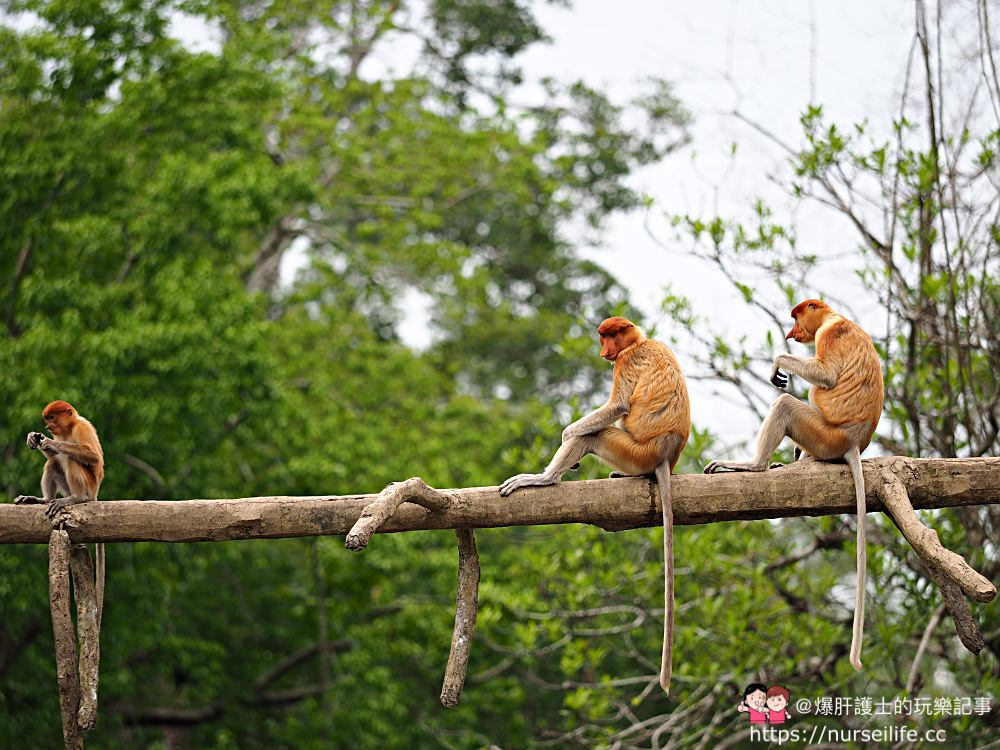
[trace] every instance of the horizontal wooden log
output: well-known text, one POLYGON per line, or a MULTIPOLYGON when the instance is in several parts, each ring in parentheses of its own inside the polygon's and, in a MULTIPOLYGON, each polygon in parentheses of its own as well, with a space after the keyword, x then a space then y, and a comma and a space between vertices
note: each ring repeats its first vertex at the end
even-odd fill
MULTIPOLYGON (((170 501, 103 501, 70 507, 65 525, 74 543, 142 541, 195 542, 346 534, 377 495, 289 497, 170 501)), ((378 532, 574 523, 592 524, 611 531, 654 526, 662 524, 655 482, 641 478, 567 481, 554 486, 523 489, 504 499, 494 487, 442 490, 454 501, 447 510, 437 511, 405 502, 378 532)), ((738 473, 677 475, 671 480, 676 525, 798 516, 817 516, 855 512, 852 480, 845 464, 801 463, 757 474, 738 473)), ((869 512, 885 510, 874 491, 883 467, 895 473, 905 486, 915 509, 1000 503, 1000 458, 952 459, 914 459, 898 457, 864 460, 869 512)), ((52 528, 41 507, 0 504, 0 543, 47 543, 52 528)))

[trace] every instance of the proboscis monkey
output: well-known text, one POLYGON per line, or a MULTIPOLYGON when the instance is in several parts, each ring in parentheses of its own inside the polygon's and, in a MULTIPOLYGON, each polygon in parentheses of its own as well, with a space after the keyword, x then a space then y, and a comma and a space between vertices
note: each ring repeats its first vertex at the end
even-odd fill
POLYGON ((649 339, 630 321, 620 316, 603 321, 598 330, 602 346, 601 356, 614 364, 612 392, 606 404, 567 427, 562 434, 562 445, 542 474, 517 474, 500 485, 500 495, 507 496, 521 487, 550 485, 559 482, 563 474, 588 454, 594 454, 612 467, 631 476, 654 473, 660 491, 664 528, 665 592, 664 636, 659 684, 668 693, 671 673, 674 618, 673 541, 673 516, 670 491, 670 474, 679 459, 690 433, 690 410, 686 384, 675 356, 665 344, 649 339))
MULTIPOLYGON (((51 439, 38 432, 30 432, 26 438, 29 449, 38 450, 47 457, 41 480, 42 497, 21 495, 14 499, 15 504, 46 504, 45 515, 51 519, 61 510, 69 505, 96 501, 104 472, 103 450, 96 431, 90 421, 78 414, 75 408, 65 401, 57 400, 48 404, 42 412, 46 426, 53 435, 51 439)), ((103 542, 96 545, 96 565, 98 608, 98 623, 101 617, 105 574, 105 552, 103 542)))
POLYGON ((806 456, 825 461, 845 459, 854 480, 857 508, 857 583, 850 661, 855 670, 861 670, 860 658, 863 629, 866 560, 865 518, 866 498, 860 454, 868 445, 880 419, 883 403, 883 380, 879 359, 870 337, 865 331, 818 299, 809 299, 795 306, 790 314, 796 322, 786 337, 802 343, 815 342, 815 357, 801 357, 781 353, 775 358, 772 366, 771 383, 782 390, 787 384, 787 377, 781 370, 800 376, 812 384, 808 405, 790 394, 781 395, 773 404, 760 429, 756 454, 752 462, 711 461, 705 468, 705 474, 724 469, 736 471, 763 471, 769 469, 772 455, 786 436, 790 437, 806 456))

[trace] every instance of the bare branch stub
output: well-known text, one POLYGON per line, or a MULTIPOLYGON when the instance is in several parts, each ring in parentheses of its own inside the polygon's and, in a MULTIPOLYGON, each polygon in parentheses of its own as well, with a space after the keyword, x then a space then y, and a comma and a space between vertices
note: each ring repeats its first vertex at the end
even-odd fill
POLYGON ((70 561, 77 612, 77 631, 79 642, 79 665, 80 703, 76 721, 83 732, 93 729, 97 719, 97 704, 100 658, 100 638, 99 605, 95 582, 95 567, 86 545, 74 545, 71 551, 70 561))
POLYGON ((940 572, 928 566, 928 574, 938 587, 941 593, 943 602, 954 622, 957 634, 965 647, 973 654, 979 654, 985 645, 985 640, 973 616, 967 600, 962 594, 961 588, 953 581, 942 576, 940 572))
POLYGON ((395 512, 402 503, 409 502, 417 504, 432 511, 444 511, 451 507, 452 499, 445 493, 431 487, 418 477, 413 477, 399 483, 391 483, 362 511, 361 515, 348 534, 345 542, 348 549, 355 551, 363 550, 368 544, 372 536, 395 512))
POLYGON ((74 627, 70 610, 70 541, 68 531, 55 529, 51 532, 49 546, 49 572, 50 602, 55 648, 58 685, 64 742, 66 750, 83 750, 83 735, 79 728, 77 715, 80 702, 80 687, 77 669, 77 656, 74 627))
POLYGON ((936 531, 924 525, 917 516, 910 502, 905 485, 894 473, 884 467, 880 470, 881 484, 876 488, 879 497, 890 512, 907 540, 915 549, 927 565, 958 585, 967 596, 979 602, 985 603, 991 601, 996 596, 997 590, 990 581, 976 571, 959 555, 947 549, 941 544, 936 531))
POLYGON ((450 708, 457 705, 466 679, 468 661, 471 649, 472 637, 478 614, 478 589, 480 578, 480 562, 473 529, 456 529, 459 557, 455 623, 450 653, 445 673, 440 699, 443 706, 450 708))
POLYGON ((907 540, 920 557, 927 569, 929 575, 941 592, 944 603, 953 619, 960 639, 969 651, 977 655, 984 646, 983 637, 971 613, 969 606, 962 593, 979 602, 989 602, 996 596, 996 589, 990 581, 971 568, 961 556, 943 547, 935 530, 924 525, 917 516, 910 502, 905 484, 890 470, 882 466, 879 473, 880 480, 875 487, 877 494, 907 540))

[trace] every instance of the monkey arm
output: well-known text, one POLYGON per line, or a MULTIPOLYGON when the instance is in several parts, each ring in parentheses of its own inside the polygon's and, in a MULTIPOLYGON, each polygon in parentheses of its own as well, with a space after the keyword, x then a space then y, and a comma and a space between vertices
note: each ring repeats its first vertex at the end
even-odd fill
POLYGON ((839 375, 838 369, 814 357, 807 358, 786 354, 780 354, 774 359, 770 381, 778 388, 784 388, 787 383, 787 378, 780 370, 802 377, 811 384, 830 389, 836 385, 839 375))
POLYGON ((49 457, 60 453, 69 457, 84 465, 92 465, 96 463, 100 460, 100 454, 90 446, 85 444, 44 438, 38 448, 49 457))
POLYGON ((562 438, 563 443, 572 438, 594 433, 612 425, 619 419, 629 413, 628 402, 610 401, 606 404, 570 425, 563 431, 562 438))

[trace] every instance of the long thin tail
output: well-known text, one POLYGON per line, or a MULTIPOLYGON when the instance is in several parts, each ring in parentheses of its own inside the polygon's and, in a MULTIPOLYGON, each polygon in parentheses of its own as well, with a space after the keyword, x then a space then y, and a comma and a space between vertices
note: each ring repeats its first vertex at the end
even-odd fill
POLYGON ((860 453, 857 447, 852 447, 844 457, 850 469, 855 487, 857 511, 857 563, 856 598, 850 654, 850 664, 859 672, 862 668, 860 657, 863 637, 866 571, 866 496, 863 471, 860 460, 860 453))
POLYGON ((669 694, 672 669, 673 636, 674 624, 674 569, 673 546, 673 514, 670 481, 670 465, 662 464, 656 469, 655 474, 661 498, 663 521, 664 589, 664 625, 660 677, 660 687, 669 694))
POLYGON ((101 626, 103 610, 106 568, 105 555, 105 543, 96 543, 96 579, 95 583, 97 606, 97 614, 96 618, 98 633, 101 626))

